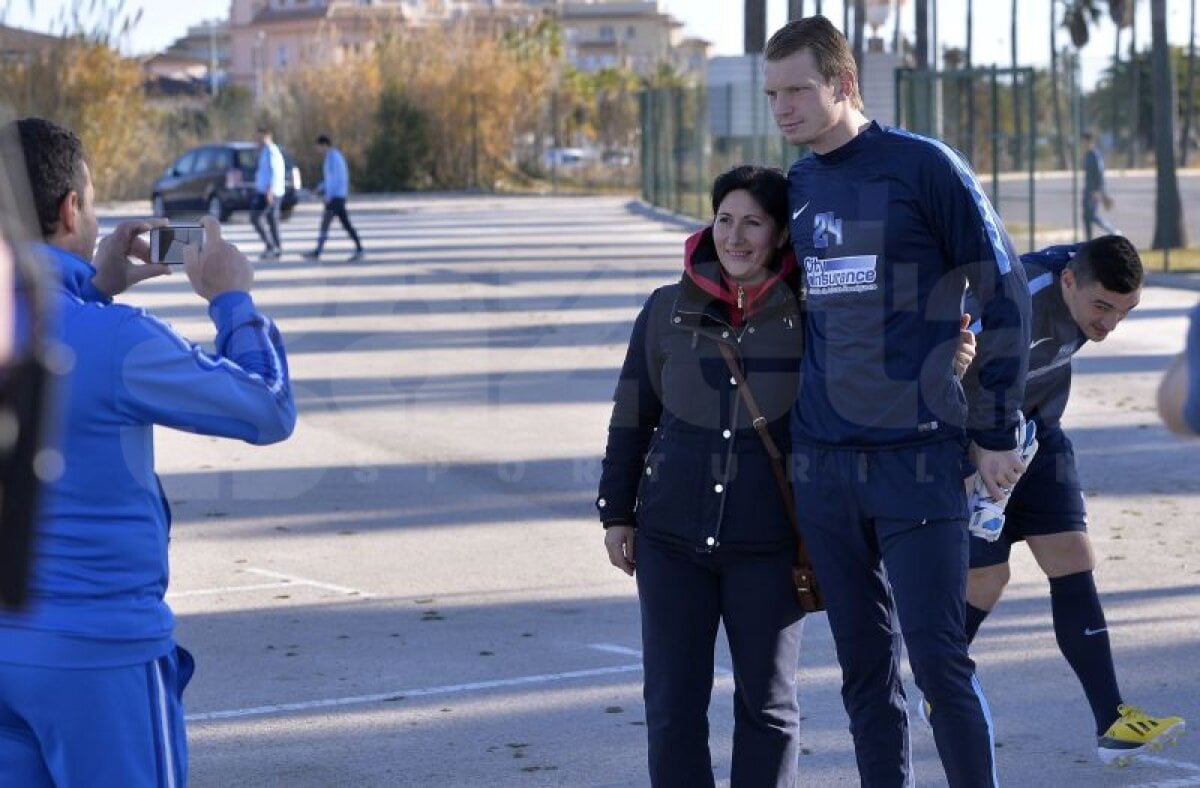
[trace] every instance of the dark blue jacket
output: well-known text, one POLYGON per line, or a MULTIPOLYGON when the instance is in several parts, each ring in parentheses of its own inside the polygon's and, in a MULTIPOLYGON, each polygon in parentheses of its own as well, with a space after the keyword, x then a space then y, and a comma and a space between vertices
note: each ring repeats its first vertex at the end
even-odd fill
POLYGON ((964 428, 981 447, 994 450, 1013 448, 1025 376, 1029 335, 1029 296, 1024 274, 1002 225, 972 172, 955 152, 940 142, 872 123, 848 143, 825 155, 809 154, 795 163, 789 172, 792 240, 806 283, 806 344, 801 387, 793 418, 794 439, 810 444, 871 449, 961 438, 964 428), (969 403, 952 368, 967 280, 980 298, 983 326, 975 363, 981 371, 969 403))
MULTIPOLYGON (((1039 436, 1058 426, 1069 399, 1072 375, 1072 357, 1088 341, 1064 302, 1060 283, 1062 273, 1081 245, 1058 245, 1022 255, 1020 259, 1026 274, 1032 299, 1031 336, 1028 371, 1022 408, 1025 416, 1037 422, 1039 436)), ((977 322, 970 327, 977 332, 983 327, 977 322)), ((968 300, 968 310, 972 310, 972 301, 968 300)))
POLYGON ((757 550, 791 548, 794 536, 767 456, 717 345, 728 344, 740 360, 746 380, 782 452, 789 451, 788 417, 795 395, 803 346, 797 270, 789 252, 785 255, 776 279, 763 293, 746 319, 735 327, 725 300, 720 296, 721 276, 709 229, 689 239, 689 268, 680 283, 655 290, 636 319, 616 393, 596 506, 605 525, 636 525, 640 535, 708 551, 717 547, 757 550))

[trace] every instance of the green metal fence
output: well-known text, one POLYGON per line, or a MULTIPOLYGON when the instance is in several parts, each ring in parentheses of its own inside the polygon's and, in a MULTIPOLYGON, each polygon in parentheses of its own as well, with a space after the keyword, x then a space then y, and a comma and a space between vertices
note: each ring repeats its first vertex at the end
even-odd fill
MULTIPOLYGON (((641 194, 646 201, 674 212, 705 219, 712 213, 708 201, 712 183, 717 175, 735 165, 750 162, 766 164, 786 170, 800 151, 764 122, 756 133, 740 133, 728 117, 734 104, 734 85, 715 88, 663 88, 644 91, 640 96, 641 140, 641 194), (736 133, 719 133, 725 129, 736 133)), ((766 100, 761 95, 751 100, 760 117, 766 117, 766 100)))
MULTIPOLYGON (((990 182, 990 198, 994 206, 1001 206, 1002 188, 1020 190, 1027 205, 1027 231, 1029 248, 1035 247, 1036 216, 1035 179, 1038 166, 1038 109, 1035 103, 1035 71, 1031 68, 1003 69, 994 66, 984 69, 954 69, 943 71, 919 71, 907 68, 896 70, 895 78, 896 125, 916 133, 938 138, 957 149, 980 175, 990 182), (1002 180, 1001 173, 1026 173, 1024 181, 1002 180)), ((1011 229, 1017 217, 1010 215, 1005 217, 1011 229)))

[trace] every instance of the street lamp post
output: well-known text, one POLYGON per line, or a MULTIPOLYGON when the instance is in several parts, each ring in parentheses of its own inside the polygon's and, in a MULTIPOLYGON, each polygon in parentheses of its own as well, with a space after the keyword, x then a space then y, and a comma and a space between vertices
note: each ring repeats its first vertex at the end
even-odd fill
POLYGON ((216 29, 218 22, 215 20, 210 20, 208 24, 209 34, 209 41, 210 59, 209 70, 210 92, 211 96, 215 98, 218 94, 217 73, 217 67, 218 63, 216 43, 216 29))
POLYGON ((255 46, 254 50, 255 54, 255 100, 261 100, 264 91, 265 49, 266 32, 260 29, 257 33, 255 46))

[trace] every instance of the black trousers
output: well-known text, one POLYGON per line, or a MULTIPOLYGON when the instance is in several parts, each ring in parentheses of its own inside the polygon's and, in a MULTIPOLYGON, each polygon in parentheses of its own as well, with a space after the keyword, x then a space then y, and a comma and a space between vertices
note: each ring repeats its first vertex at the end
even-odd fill
POLYGON ((729 552, 701 553, 641 538, 636 542, 636 574, 642 618, 644 682, 650 780, 654 787, 700 788, 714 784, 708 740, 708 711, 714 674, 714 647, 719 624, 724 624, 731 654, 734 677, 734 726, 731 783, 732 787, 795 786, 799 746, 796 674, 803 617, 790 580, 793 554, 790 550, 767 553, 729 552))
POLYGON ((281 249, 279 230, 279 222, 281 207, 281 197, 276 197, 268 206, 265 193, 258 193, 253 200, 250 220, 269 251, 277 251, 281 249), (266 222, 262 221, 266 216, 266 222))
POLYGON ((319 255, 326 241, 330 225, 335 215, 339 220, 341 225, 353 241, 357 250, 362 251, 362 245, 358 235, 350 221, 346 207, 346 199, 338 197, 327 200, 324 209, 315 252, 319 255))

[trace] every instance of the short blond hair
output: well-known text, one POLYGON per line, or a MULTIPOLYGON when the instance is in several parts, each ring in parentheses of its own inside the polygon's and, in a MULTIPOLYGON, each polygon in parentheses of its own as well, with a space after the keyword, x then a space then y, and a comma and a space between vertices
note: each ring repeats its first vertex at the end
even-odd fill
POLYGON ((837 82, 848 72, 853 78, 853 88, 849 98, 853 107, 861 112, 865 109, 859 88, 858 68, 848 41, 844 35, 823 15, 815 15, 789 22, 775 32, 767 43, 764 54, 767 61, 776 61, 784 59, 805 49, 810 51, 823 78, 829 83, 837 82))

